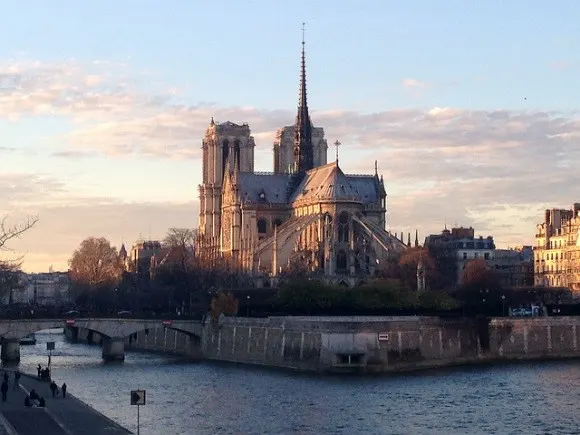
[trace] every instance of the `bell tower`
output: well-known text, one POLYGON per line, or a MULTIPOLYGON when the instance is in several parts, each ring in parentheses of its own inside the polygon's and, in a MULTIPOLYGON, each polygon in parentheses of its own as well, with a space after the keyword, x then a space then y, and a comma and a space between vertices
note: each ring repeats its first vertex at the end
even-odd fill
POLYGON ((199 219, 199 232, 205 245, 219 246, 220 241, 222 185, 226 172, 233 170, 235 164, 237 170, 241 172, 254 172, 254 139, 247 124, 238 125, 231 122, 217 123, 212 118, 202 141, 202 155, 203 165, 202 183, 199 187, 200 210, 199 219))

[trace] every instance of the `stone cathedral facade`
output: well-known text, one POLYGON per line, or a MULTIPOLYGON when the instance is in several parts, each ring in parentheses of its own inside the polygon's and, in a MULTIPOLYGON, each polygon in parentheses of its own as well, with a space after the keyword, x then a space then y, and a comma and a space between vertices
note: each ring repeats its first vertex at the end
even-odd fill
POLYGON ((376 164, 374 174, 364 175, 344 174, 337 160, 327 163, 327 144, 323 129, 312 125, 307 102, 305 56, 303 40, 298 109, 294 125, 278 129, 273 148, 273 173, 254 172, 254 150, 256 145, 247 124, 239 125, 231 122, 217 123, 212 119, 202 142, 203 158, 203 176, 199 191, 200 205, 198 254, 210 258, 226 258, 234 266, 269 281, 290 270, 323 278, 327 281, 351 286, 373 275, 387 257, 406 248, 405 244, 386 231, 386 193, 382 176, 378 176, 376 164))

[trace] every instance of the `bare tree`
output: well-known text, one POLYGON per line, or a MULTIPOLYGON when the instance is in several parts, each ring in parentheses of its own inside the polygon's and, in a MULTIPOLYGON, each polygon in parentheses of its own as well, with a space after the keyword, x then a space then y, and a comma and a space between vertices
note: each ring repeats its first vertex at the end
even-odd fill
POLYGON ((196 235, 194 230, 185 228, 170 228, 168 231, 164 240, 165 244, 169 250, 168 255, 172 257, 180 266, 184 271, 187 270, 194 256, 194 247, 196 235))
MULTIPOLYGON (((10 241, 21 237, 24 233, 35 226, 38 221, 38 216, 29 216, 22 222, 18 224, 8 224, 8 215, 5 215, 0 222, 0 251, 9 251, 8 244, 10 241)), ((4 260, 0 259, 0 262, 9 264, 19 266, 22 258, 10 259, 4 260)))
POLYGON ((86 286, 96 288, 96 287, 116 285, 119 281, 122 273, 122 264, 116 248, 112 246, 106 238, 89 237, 83 241, 78 249, 74 251, 72 257, 69 261, 70 269, 70 277, 72 281, 86 286))
MULTIPOLYGON (((22 264, 23 256, 7 258, 0 258, 0 295, 10 294, 8 303, 12 302, 13 291, 18 287, 19 283, 18 274, 22 264)), ((5 215, 0 222, 0 253, 10 251, 8 244, 12 240, 20 238, 24 233, 35 226, 38 221, 38 216, 28 216, 24 221, 17 224, 8 224, 8 215, 5 215)))

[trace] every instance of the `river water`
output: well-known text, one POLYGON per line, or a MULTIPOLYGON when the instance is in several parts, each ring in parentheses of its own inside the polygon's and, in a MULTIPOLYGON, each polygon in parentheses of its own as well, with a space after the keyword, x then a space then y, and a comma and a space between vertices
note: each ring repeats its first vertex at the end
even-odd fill
POLYGON ((436 370, 414 374, 371 377, 306 375, 252 367, 209 363, 193 363, 146 353, 128 352, 124 363, 102 363, 100 347, 65 342, 63 334, 45 332, 37 333, 37 346, 21 346, 21 370, 35 373, 36 364, 47 364, 46 341, 56 341, 56 347, 52 357, 53 376, 59 384, 66 380, 69 391, 98 410, 136 433, 137 409, 129 404, 129 392, 133 389, 146 389, 148 403, 140 409, 140 435, 221 434, 575 434, 580 434, 580 362, 546 362, 436 370))

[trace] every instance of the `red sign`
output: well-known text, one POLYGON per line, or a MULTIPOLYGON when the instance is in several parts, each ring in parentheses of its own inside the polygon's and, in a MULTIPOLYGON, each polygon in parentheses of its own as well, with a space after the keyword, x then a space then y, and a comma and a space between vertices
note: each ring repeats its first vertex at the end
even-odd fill
POLYGON ((66 322, 66 324, 70 326, 75 325, 75 320, 73 319, 67 319, 66 322))
POLYGON ((163 326, 171 326, 172 324, 172 320, 165 320, 162 322, 163 326))
POLYGON ((388 342, 389 340, 389 334, 385 332, 379 332, 378 335, 378 341, 384 341, 388 342))

